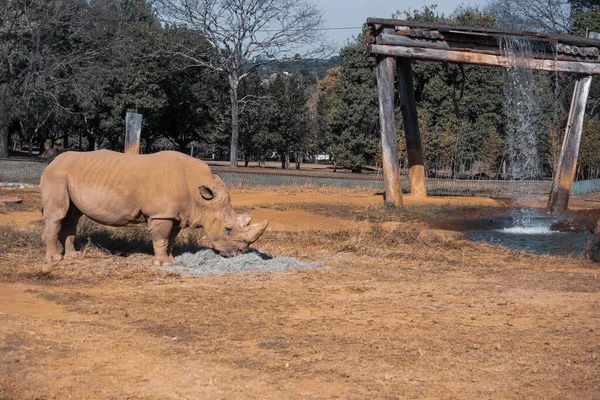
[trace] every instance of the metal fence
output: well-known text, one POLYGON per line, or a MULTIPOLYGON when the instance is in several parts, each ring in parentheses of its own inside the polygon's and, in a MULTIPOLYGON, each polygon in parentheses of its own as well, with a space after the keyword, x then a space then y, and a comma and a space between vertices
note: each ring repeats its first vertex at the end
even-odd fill
POLYGON ((600 179, 592 179, 579 181, 574 182, 571 191, 571 195, 577 195, 595 192, 600 192, 600 179))
MULTIPOLYGON (((432 178, 426 180, 427 194, 433 196, 483 196, 506 197, 518 197, 524 194, 537 195, 549 194, 551 187, 551 181, 506 181, 484 180, 461 180, 432 178)), ((263 173, 221 171, 217 172, 229 186, 262 186, 271 187, 295 185, 300 186, 306 185, 353 188, 354 187, 369 188, 384 191, 384 183, 382 179, 358 179, 345 176, 337 178, 331 177, 300 176, 271 173, 263 173)), ((403 177, 402 187, 404 193, 409 193, 409 183, 407 177, 403 177)))
MULTIPOLYGON (((213 168, 230 187, 247 186, 269 187, 292 186, 302 186, 307 185, 323 187, 366 188, 383 191, 385 186, 380 175, 371 177, 363 176, 359 178, 340 173, 340 177, 300 175, 276 173, 260 173, 245 171, 236 172, 228 171, 218 171, 218 168, 213 168)), ((531 195, 546 195, 550 193, 552 183, 548 181, 511 181, 489 180, 472 180, 429 178, 426 182, 428 196, 468 196, 521 197, 526 194, 531 195)), ((39 184, 41 175, 47 165, 45 162, 10 158, 12 159, 0 159, 0 183, 10 183, 39 184)), ((571 194, 575 195, 600 191, 600 179, 574 182, 571 194)), ((402 187, 405 193, 409 191, 408 177, 403 177, 402 187)))
POLYGON ((48 164, 45 162, 35 161, 24 159, 14 159, 0 159, 0 182, 7 183, 16 183, 39 184, 41 175, 48 164))

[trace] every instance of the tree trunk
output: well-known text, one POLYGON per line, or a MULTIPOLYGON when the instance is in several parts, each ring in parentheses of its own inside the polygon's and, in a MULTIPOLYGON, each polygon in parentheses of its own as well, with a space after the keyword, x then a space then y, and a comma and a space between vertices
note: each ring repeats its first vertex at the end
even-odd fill
POLYGON ((8 142, 10 134, 9 133, 9 128, 8 107, 5 100, 2 98, 0 98, 0 158, 7 158, 9 154, 8 142))
POLYGON ((230 153, 230 167, 238 167, 238 161, 237 163, 238 155, 239 127, 239 114, 238 91, 239 78, 234 74, 230 74, 229 78, 230 86, 231 114, 231 124, 232 132, 231 136, 230 153))
POLYGON ((91 134, 87 136, 87 151, 93 151, 94 149, 95 140, 93 136, 91 134))
POLYGON ((66 133, 63 139, 63 148, 66 150, 70 149, 69 148, 69 133, 66 133))
POLYGON ((286 169, 286 157, 285 157, 287 153, 283 153, 285 154, 281 154, 281 157, 282 169, 286 169))
POLYGON ((297 152, 296 152, 295 157, 296 169, 299 170, 300 170, 301 158, 301 153, 297 152))

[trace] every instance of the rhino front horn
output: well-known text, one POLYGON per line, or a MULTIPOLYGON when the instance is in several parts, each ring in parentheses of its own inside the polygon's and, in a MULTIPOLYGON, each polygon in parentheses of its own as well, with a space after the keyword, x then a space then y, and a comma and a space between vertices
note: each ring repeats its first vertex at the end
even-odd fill
POLYGON ((268 219, 266 219, 261 223, 253 224, 248 227, 245 233, 245 237, 244 241, 250 244, 256 241, 264 232, 268 225, 268 219))

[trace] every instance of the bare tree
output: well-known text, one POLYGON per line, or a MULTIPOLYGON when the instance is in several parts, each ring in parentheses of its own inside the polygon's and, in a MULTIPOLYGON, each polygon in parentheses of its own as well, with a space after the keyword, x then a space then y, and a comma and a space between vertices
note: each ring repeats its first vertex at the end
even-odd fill
POLYGON ((253 69, 267 62, 290 58, 297 55, 305 57, 324 53, 325 49, 319 30, 323 23, 322 12, 313 4, 305 0, 157 0, 159 12, 164 22, 168 24, 187 27, 191 33, 198 35, 198 43, 210 43, 208 58, 205 46, 195 47, 175 44, 170 52, 186 59, 190 66, 207 67, 227 74, 229 83, 231 108, 231 133, 230 166, 237 168, 239 127, 239 103, 238 92, 240 81, 253 69))
MULTIPOLYGON (((47 0, 38 2, 23 0, 0 0, 0 157, 8 156, 8 143, 10 118, 17 115, 22 127, 35 127, 25 135, 39 134, 43 126, 60 106, 58 97, 60 85, 65 83, 73 69, 87 59, 90 61, 93 57, 84 48, 80 48, 72 39, 77 28, 77 16, 86 3, 78 0, 47 0), (39 125, 32 123, 32 117, 25 111, 30 111, 39 118, 39 125), (40 103, 48 107, 41 110, 40 103)), ((30 136, 27 141, 31 142, 34 136, 30 136)))
POLYGON ((530 31, 539 31, 563 33, 571 33, 571 9, 569 0, 493 0, 488 4, 488 9, 495 15, 497 20, 500 25, 510 29, 530 31))

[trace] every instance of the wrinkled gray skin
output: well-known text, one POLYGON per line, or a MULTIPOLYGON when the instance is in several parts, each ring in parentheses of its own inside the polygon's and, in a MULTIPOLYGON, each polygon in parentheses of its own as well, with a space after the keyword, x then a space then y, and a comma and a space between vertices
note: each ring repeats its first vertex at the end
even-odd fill
POLYGON ((82 215, 102 224, 119 227, 146 224, 152 239, 155 255, 152 262, 156 265, 168 265, 173 263, 172 249, 176 237, 182 227, 202 228, 215 250, 224 256, 229 257, 246 252, 250 244, 257 240, 267 227, 268 221, 250 225, 251 218, 247 215, 236 215, 232 207, 229 193, 223 181, 202 161, 181 153, 169 151, 146 155, 123 154, 107 150, 90 152, 67 152, 60 155, 47 167, 42 176, 40 184, 45 225, 43 238, 46 248, 46 260, 51 261, 61 261, 64 255, 58 252, 57 241, 62 242, 65 258, 81 257, 81 253, 75 250, 73 243, 78 221, 82 215))

